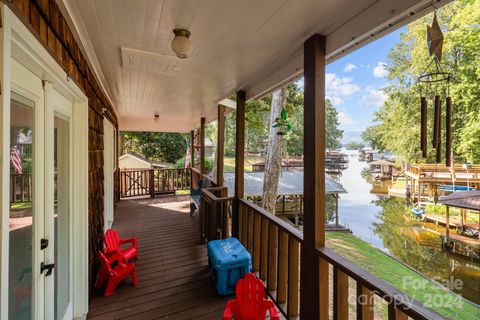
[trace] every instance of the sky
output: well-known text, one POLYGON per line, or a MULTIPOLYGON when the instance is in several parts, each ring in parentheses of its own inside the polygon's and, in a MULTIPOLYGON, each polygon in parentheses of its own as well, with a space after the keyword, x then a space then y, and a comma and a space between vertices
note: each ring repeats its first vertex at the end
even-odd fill
POLYGON ((380 90, 387 85, 386 74, 384 66, 390 51, 400 39, 400 34, 406 30, 406 26, 385 36, 326 66, 326 95, 332 102, 339 114, 340 129, 344 130, 344 135, 343 142, 356 141, 360 141, 360 133, 368 126, 372 124, 373 114, 383 103, 386 99, 386 95, 380 90))

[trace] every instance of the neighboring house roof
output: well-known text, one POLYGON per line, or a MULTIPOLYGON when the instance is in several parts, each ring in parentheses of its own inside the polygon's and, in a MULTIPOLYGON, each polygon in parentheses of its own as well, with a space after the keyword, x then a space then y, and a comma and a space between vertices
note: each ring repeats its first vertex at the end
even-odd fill
POLYGON ((170 164, 152 160, 146 158, 137 154, 131 153, 127 153, 119 157, 119 160, 121 160, 127 157, 131 157, 143 162, 152 166, 169 167, 173 166, 170 164))
POLYGON ((395 163, 382 159, 381 160, 377 160, 377 161, 370 162, 370 165, 380 165, 384 166, 382 165, 389 166, 395 166, 395 163))
MULTIPOLYGON (((303 184, 304 172, 281 172, 279 179, 278 190, 277 195, 303 195, 303 184)), ((244 174, 245 196, 261 196, 263 192, 263 188, 264 172, 249 172, 244 174)), ((325 175, 325 186, 326 194, 332 194, 345 193, 347 192, 340 183, 333 180, 329 175, 325 175)), ((228 188, 229 196, 233 195, 234 189, 234 182, 235 178, 234 173, 224 173, 224 183, 228 188)))
POLYGON ((205 147, 214 147, 215 145, 215 143, 209 138, 207 137, 204 139, 205 147))
POLYGON ((480 193, 479 189, 474 191, 461 191, 455 192, 445 197, 441 202, 445 205, 459 208, 472 209, 470 210, 480 211, 480 193))

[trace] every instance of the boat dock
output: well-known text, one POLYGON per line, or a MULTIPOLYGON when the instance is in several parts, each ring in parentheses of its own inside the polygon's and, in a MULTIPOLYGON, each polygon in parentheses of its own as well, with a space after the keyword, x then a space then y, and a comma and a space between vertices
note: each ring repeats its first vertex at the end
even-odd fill
MULTIPOLYGON (((437 224, 437 225, 446 226, 446 218, 443 216, 434 215, 430 214, 424 214, 423 216, 423 220, 437 224)), ((463 223, 463 227, 464 229, 468 229, 477 230, 478 228, 478 223, 468 222, 467 223, 463 223)), ((450 228, 460 228, 462 227, 462 223, 457 221, 450 218, 449 224, 450 228)))

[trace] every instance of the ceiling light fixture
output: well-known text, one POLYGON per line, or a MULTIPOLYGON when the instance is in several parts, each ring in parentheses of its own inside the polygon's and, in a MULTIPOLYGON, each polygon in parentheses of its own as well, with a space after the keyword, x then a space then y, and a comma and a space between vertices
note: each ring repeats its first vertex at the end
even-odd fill
POLYGON ((171 47, 173 51, 174 51, 178 58, 182 59, 186 59, 189 53, 191 52, 192 48, 192 44, 189 38, 191 34, 190 30, 184 29, 174 29, 173 32, 175 35, 174 39, 172 40, 171 47))

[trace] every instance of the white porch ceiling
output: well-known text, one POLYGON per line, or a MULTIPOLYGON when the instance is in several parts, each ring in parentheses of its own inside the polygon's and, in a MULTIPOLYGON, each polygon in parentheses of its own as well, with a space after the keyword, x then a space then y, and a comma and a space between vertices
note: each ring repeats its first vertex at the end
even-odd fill
MULTIPOLYGON (((198 126, 201 117, 206 117, 207 122, 217 118, 217 103, 238 90, 246 90, 248 98, 259 96, 271 90, 284 81, 297 77, 303 73, 303 42, 314 33, 319 33, 327 36, 327 54, 330 61, 350 52, 374 39, 403 25, 433 10, 430 0, 295 0, 57 0, 75 31, 83 50, 117 111, 120 121, 120 130, 186 132, 198 126), (193 50, 188 59, 183 61, 175 58, 170 48, 174 28, 189 28, 192 33, 193 50), (157 111, 160 115, 160 121, 154 122, 153 117, 157 111)), ((437 8, 450 0, 434 1, 437 8)))

